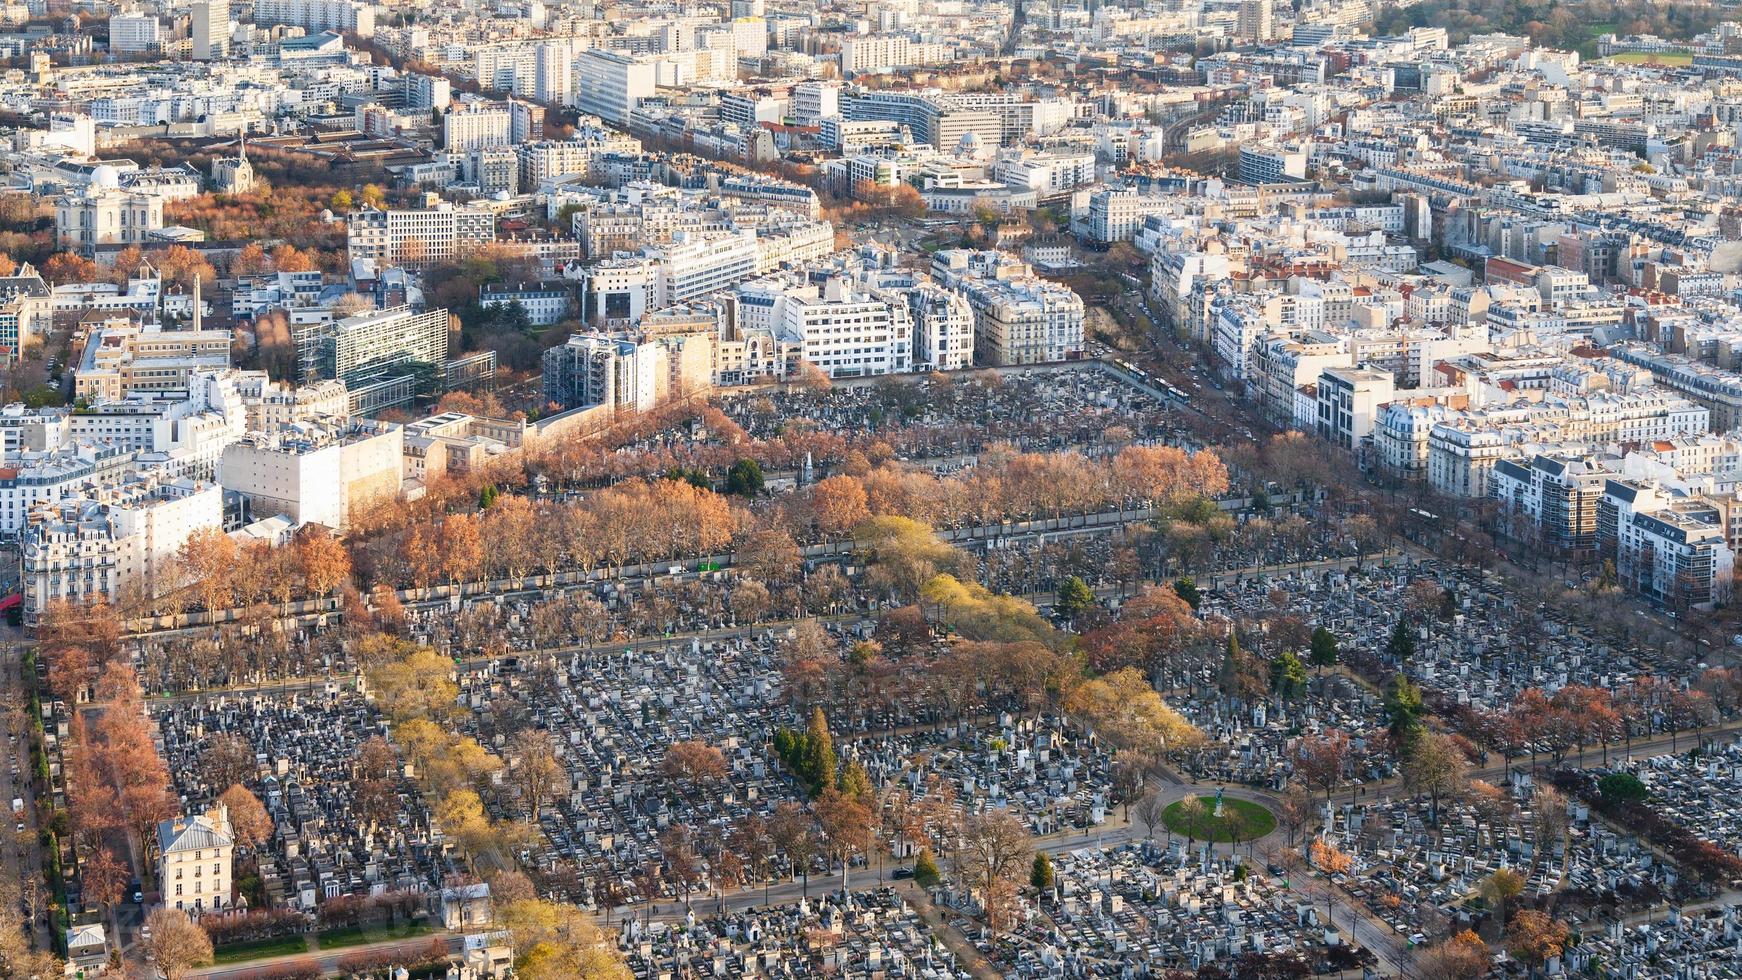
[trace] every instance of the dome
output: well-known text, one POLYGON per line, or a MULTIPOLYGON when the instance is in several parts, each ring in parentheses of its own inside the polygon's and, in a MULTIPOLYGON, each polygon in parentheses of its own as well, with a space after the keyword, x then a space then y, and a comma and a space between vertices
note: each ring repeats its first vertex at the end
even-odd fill
POLYGON ((509 202, 512 198, 511 194, 505 189, 496 192, 493 196, 493 200, 500 202, 509 202))
POLYGON ((980 140, 976 133, 970 130, 963 133, 959 141, 957 149, 958 155, 965 156, 971 156, 977 154, 980 149, 980 140))
POLYGON ((98 166, 92 171, 91 186, 95 189, 119 189, 119 171, 113 165, 103 164, 98 166))

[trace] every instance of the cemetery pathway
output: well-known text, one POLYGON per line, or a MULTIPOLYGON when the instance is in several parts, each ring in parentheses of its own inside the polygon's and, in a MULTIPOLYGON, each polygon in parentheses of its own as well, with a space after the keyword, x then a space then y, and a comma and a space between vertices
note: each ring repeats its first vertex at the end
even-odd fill
MULTIPOLYGON (((409 956, 421 953, 430 946, 430 936, 426 935, 413 940, 392 940, 344 947, 339 949, 257 959, 238 963, 196 968, 183 975, 189 980, 212 980, 254 976, 267 969, 289 965, 313 965, 326 975, 339 975, 341 960, 362 953, 403 953, 409 956)), ((450 952, 458 952, 461 947, 461 936, 446 934, 450 952)))
POLYGON ((980 980, 998 980, 1002 976, 992 963, 964 936, 949 921, 946 913, 935 905, 926 892, 910 881, 897 884, 896 889, 918 912, 922 919, 931 929, 933 934, 955 958, 959 965, 980 980))
MULTIPOLYGON (((1328 900, 1335 911, 1331 919, 1348 935, 1354 944, 1373 951, 1381 974, 1394 977, 1411 977, 1412 959, 1407 951, 1406 938, 1396 932, 1363 905, 1322 877, 1304 873, 1289 879, 1291 889, 1320 909, 1325 909, 1328 900)), ((1259 848, 1268 861, 1280 860, 1280 846, 1273 841, 1259 848)))

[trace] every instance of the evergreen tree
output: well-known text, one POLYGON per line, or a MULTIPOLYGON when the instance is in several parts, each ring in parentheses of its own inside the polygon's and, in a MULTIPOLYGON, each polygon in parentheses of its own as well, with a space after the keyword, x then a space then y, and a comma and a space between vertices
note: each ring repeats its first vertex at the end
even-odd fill
POLYGON ((1597 580, 1597 588, 1602 591, 1606 591, 1615 588, 1618 580, 1618 573, 1613 559, 1604 559, 1597 580))
POLYGON ((1071 620, 1075 620, 1095 605, 1096 598, 1089 586, 1079 577, 1073 575, 1065 580, 1059 588, 1053 608, 1057 614, 1071 620))
POLYGON ((867 804, 873 803, 874 790, 867 773, 859 761, 854 758, 841 768, 837 788, 844 794, 867 804))
POLYGON ((487 483, 480 489, 479 494, 478 502, 480 510, 487 509, 493 505, 499 497, 499 489, 492 483, 487 483))
POLYGON ((806 735, 804 766, 802 774, 810 785, 813 796, 820 794, 822 790, 834 784, 837 777, 838 762, 825 714, 818 706, 813 712, 806 735))
POLYGON ((1295 654, 1285 651, 1271 662, 1271 689, 1284 700, 1295 700, 1304 690, 1308 680, 1305 666, 1295 654))
POLYGON ((1177 595, 1183 600, 1195 611, 1199 608, 1202 594, 1191 577, 1183 577, 1175 581, 1173 587, 1177 595))
POLYGON ((1400 672, 1393 679, 1387 691, 1384 705, 1389 721, 1389 729, 1400 746, 1409 743, 1421 729, 1421 718, 1425 713, 1425 706, 1420 688, 1400 672))
POLYGON ((1387 642, 1386 650, 1389 655, 1401 662, 1409 660, 1416 653, 1417 647, 1415 634, 1407 616, 1399 618, 1387 642))
POLYGON ((755 460, 746 458, 735 463, 728 472, 727 489, 729 493, 742 496, 753 496, 764 490, 765 478, 761 465, 755 460))
POLYGON ((1339 656, 1338 642, 1335 635, 1321 625, 1315 628, 1311 636, 1309 652, 1309 661, 1313 666, 1321 668, 1333 666, 1338 662, 1339 656))
POLYGON ((1034 859, 1031 872, 1030 884, 1039 892, 1043 893, 1052 889, 1055 881, 1055 872, 1049 856, 1044 852, 1037 852, 1034 859))
POLYGON ((928 890, 936 887, 941 880, 941 875, 935 860, 928 849, 919 853, 914 865, 914 881, 921 887, 928 890))

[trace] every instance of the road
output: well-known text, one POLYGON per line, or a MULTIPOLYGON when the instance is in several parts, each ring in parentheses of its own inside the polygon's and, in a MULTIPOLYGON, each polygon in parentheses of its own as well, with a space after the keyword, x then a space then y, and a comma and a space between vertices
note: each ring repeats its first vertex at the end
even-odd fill
POLYGON ((40 948, 46 947, 52 940, 52 919, 46 910, 50 902, 43 873, 45 853, 37 838, 37 798, 32 780, 28 708, 28 683, 24 675, 23 658, 24 646, 8 642, 0 651, 0 703, 20 705, 23 709, 15 716, 24 727, 14 729, 9 719, 2 727, 6 728, 4 744, 8 764, 0 770, 0 797, 9 811, 11 799, 23 800, 22 818, 0 817, 12 821, 12 847, 0 849, 0 873, 19 883, 20 918, 28 915, 32 907, 39 910, 29 925, 33 941, 40 948))

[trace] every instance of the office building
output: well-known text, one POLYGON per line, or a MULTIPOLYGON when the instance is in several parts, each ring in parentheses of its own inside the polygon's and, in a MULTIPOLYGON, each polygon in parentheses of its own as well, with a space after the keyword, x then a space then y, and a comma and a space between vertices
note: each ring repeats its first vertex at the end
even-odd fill
POLYGON ((401 374, 411 371, 439 371, 448 359, 449 313, 444 308, 418 313, 405 305, 358 314, 344 319, 297 328, 293 333, 302 379, 340 379, 351 385, 389 374, 401 374))

